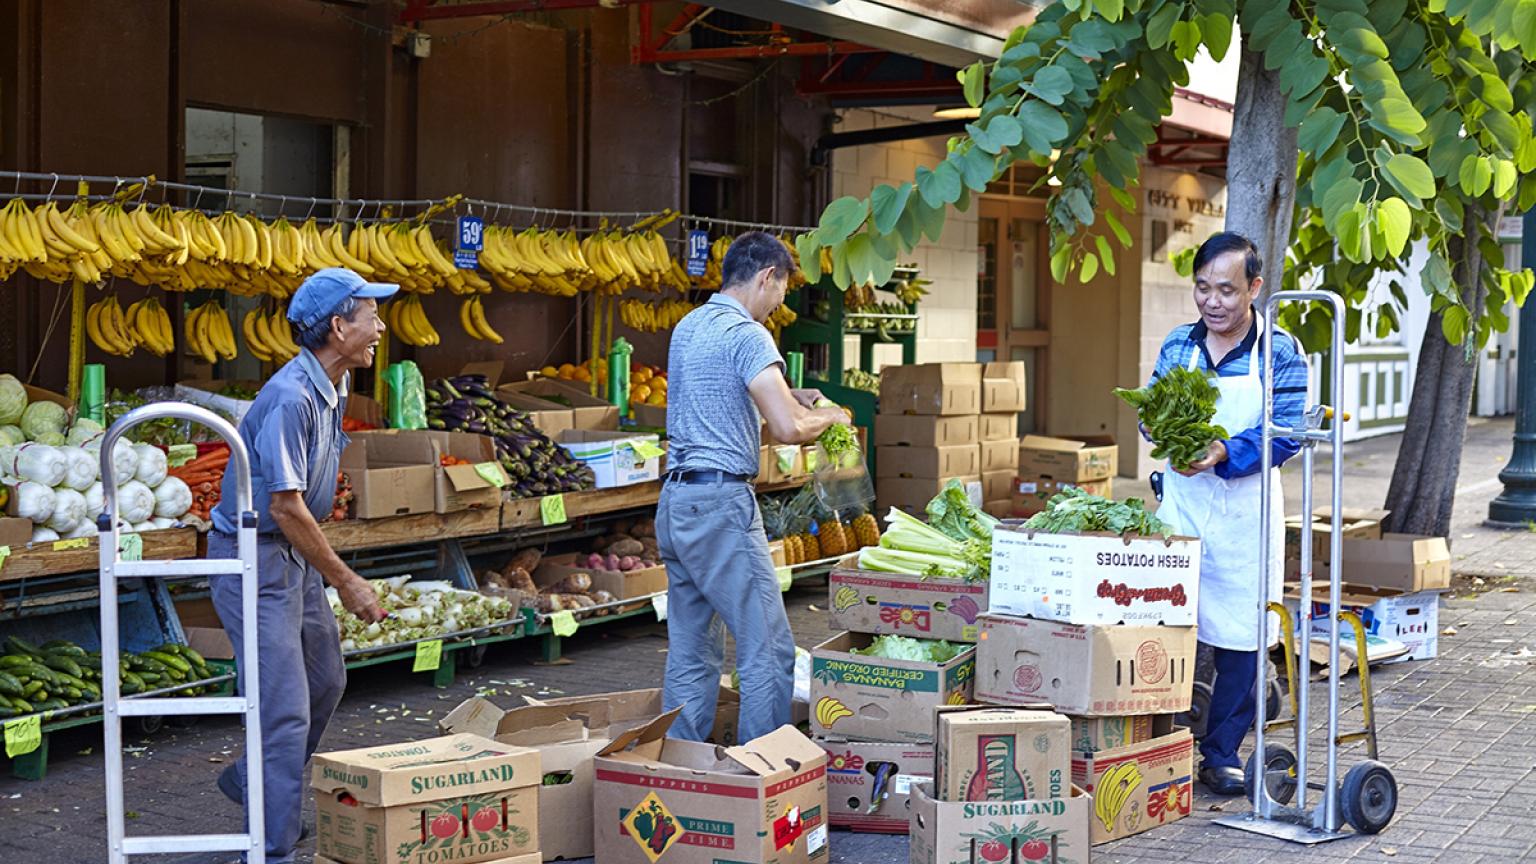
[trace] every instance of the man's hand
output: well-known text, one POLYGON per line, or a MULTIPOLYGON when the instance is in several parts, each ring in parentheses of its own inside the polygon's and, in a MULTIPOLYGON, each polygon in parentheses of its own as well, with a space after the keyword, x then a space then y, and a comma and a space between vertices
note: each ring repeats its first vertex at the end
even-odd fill
POLYGON ((811 409, 816 407, 816 402, 824 397, 817 389, 806 389, 792 389, 791 392, 797 402, 804 408, 811 409))
POLYGON ((377 596, 371 585, 362 577, 357 577, 338 588, 338 594, 345 609, 366 623, 374 623, 384 620, 386 614, 379 603, 377 596))
POLYGON ((1204 458, 1191 464, 1188 469, 1174 469, 1183 476, 1192 476, 1213 468, 1218 464, 1225 461, 1229 457, 1224 441, 1218 440, 1212 442, 1204 458))

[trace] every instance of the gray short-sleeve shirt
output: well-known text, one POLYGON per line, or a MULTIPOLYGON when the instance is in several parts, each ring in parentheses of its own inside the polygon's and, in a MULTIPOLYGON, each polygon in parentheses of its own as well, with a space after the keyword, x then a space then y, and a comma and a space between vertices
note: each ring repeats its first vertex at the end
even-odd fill
MULTIPOLYGON (((276 534, 281 532, 269 509, 274 492, 301 491, 307 507, 319 522, 333 510, 340 456, 348 440, 341 427, 349 378, 344 375, 339 388, 330 382, 317 358, 306 348, 293 360, 287 363, 263 386, 238 428, 250 458, 253 508, 259 515, 258 533, 276 534)), ((229 535, 237 531, 236 480, 232 472, 225 473, 220 502, 211 514, 215 530, 229 535)))
POLYGON ((784 362, 768 330, 752 318, 743 305, 733 298, 718 293, 688 315, 675 327, 669 349, 667 429, 671 448, 668 469, 719 470, 735 474, 756 475, 761 436, 761 418, 747 388, 750 382, 769 366, 777 366, 782 374, 784 362))

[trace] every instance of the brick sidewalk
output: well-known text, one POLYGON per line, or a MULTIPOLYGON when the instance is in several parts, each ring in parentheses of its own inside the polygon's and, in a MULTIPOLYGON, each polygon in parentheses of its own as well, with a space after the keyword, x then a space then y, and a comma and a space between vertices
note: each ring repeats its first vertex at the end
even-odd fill
MULTIPOLYGON (((1536 532, 1494 532, 1477 526, 1498 487, 1487 483, 1508 458, 1510 423, 1499 421, 1470 427, 1453 536, 1456 569, 1484 579, 1475 592, 1468 577, 1441 607, 1441 626, 1457 632, 1440 640, 1441 657, 1433 661, 1382 667, 1374 677, 1383 761, 1394 770, 1402 798, 1395 822, 1379 837, 1348 839, 1309 849, 1218 827, 1210 821, 1245 805, 1197 795, 1194 815, 1183 822, 1096 849, 1093 860, 1115 864, 1147 864, 1175 859, 1198 864, 1363 860, 1489 864, 1536 857, 1536 763, 1530 743, 1536 736, 1536 653, 1531 626, 1536 616, 1536 532)), ((494 698, 510 701, 521 695, 563 695, 659 686, 666 646, 660 627, 635 625, 581 633, 566 648, 570 663, 536 666, 534 645, 493 645, 483 667, 443 691, 403 677, 399 666, 356 671, 322 748, 335 750, 433 734, 435 720, 477 690, 495 690, 494 698)), ((0 861, 96 862, 103 859, 105 836, 98 726, 54 735, 49 778, 37 784, 14 780, 0 764, 0 836, 0 861)), ((213 788, 213 777, 239 748, 239 726, 227 721, 207 719, 187 730, 164 729, 152 736, 125 736, 138 750, 127 760, 128 802, 134 833, 228 831, 239 825, 240 811, 213 788)), ((1346 504, 1379 505, 1396 446, 1392 438, 1351 445, 1346 504)), ((831 860, 864 864, 906 860, 907 838, 835 832, 831 860)), ((828 637, 824 589, 807 585, 786 597, 798 643, 806 648, 828 637)), ((1344 726, 1360 723, 1356 678, 1348 677, 1341 689, 1344 726)), ((1364 754, 1358 745, 1344 750, 1340 774, 1364 754)), ((223 861, 219 858, 184 856, 161 861, 223 861)), ((1314 707, 1325 697, 1321 685, 1313 685, 1314 707)))

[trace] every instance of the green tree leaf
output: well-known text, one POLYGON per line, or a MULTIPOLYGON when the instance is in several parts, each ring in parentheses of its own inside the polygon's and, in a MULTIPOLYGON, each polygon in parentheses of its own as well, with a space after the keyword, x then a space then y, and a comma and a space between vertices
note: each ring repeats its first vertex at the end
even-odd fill
POLYGON ((870 197, 871 213, 875 230, 882 234, 888 234, 893 231, 905 208, 914 188, 912 183, 908 182, 894 188, 887 185, 881 185, 874 188, 870 197))
POLYGON ((984 192, 995 174, 996 168, 996 159, 979 147, 972 147, 961 157, 960 166, 965 186, 978 193, 984 192))
POLYGON ((1025 86, 1026 90, 1050 105, 1054 106, 1061 105, 1067 94, 1073 91, 1075 84, 1070 73, 1060 65, 1052 65, 1041 69, 1036 73, 1034 80, 1025 86))
POLYGON ((1473 92, 1483 101, 1496 110, 1507 113, 1514 112, 1514 104, 1512 95, 1502 79, 1496 75, 1484 72, 1471 81, 1473 92))
POLYGON ((865 200, 851 196, 845 196, 831 202, 823 212, 817 231, 822 245, 833 246, 839 244, 855 231, 865 220, 868 214, 868 205, 865 200))
POLYGON ((1451 305, 1440 312, 1442 332, 1449 344, 1458 345, 1465 340, 1470 317, 1466 308, 1460 305, 1451 305))
POLYGON ((1468 155, 1461 164, 1458 177, 1459 183, 1464 192, 1474 197, 1480 197, 1488 191, 1493 178, 1492 164, 1488 156, 1468 155))
POLYGON ((1335 142, 1346 119, 1345 115, 1325 106, 1320 106, 1300 126, 1297 137, 1298 146, 1306 153, 1316 156, 1326 151, 1335 142))
POLYGON ((1340 250, 1350 261, 1361 261, 1361 242, 1363 233, 1361 229, 1361 205, 1356 204, 1338 215, 1336 231, 1340 250))
POLYGON ((861 232, 849 238, 846 248, 847 267, 851 277, 851 285, 865 285, 874 281, 874 270, 877 259, 869 234, 861 232))
POLYGON ((921 166, 916 170, 917 188, 920 197, 931 207, 941 207, 957 200, 961 189, 961 178, 953 163, 947 159, 931 170, 921 166))
POLYGON ((1116 275, 1116 264, 1114 254, 1105 235, 1100 234, 1095 236, 1095 243, 1099 258, 1106 273, 1111 276, 1116 275))
POLYGON ((1351 176, 1346 176, 1333 183, 1324 193, 1321 205, 1325 224, 1332 230, 1336 230, 1341 217, 1358 203, 1363 189, 1363 183, 1351 176))
POLYGON ((1022 134, 1032 152, 1042 155, 1048 155, 1055 144, 1065 138, 1068 133, 1068 124, 1059 111, 1039 100, 1032 99, 1022 102, 1016 117, 1020 121, 1022 134))
POLYGON ((963 95, 968 105, 973 108, 980 107, 984 96, 985 74, 985 65, 982 61, 978 61, 957 72, 957 78, 962 86, 963 95))
POLYGON ((1429 167, 1422 159, 1407 153, 1398 153, 1393 155, 1381 166, 1391 184, 1407 197, 1422 199, 1435 197, 1435 183, 1434 176, 1429 167))
POLYGON ((1492 189, 1496 198, 1505 199, 1513 189, 1518 178, 1518 173, 1513 162, 1503 159, 1492 159, 1493 168, 1492 189))
POLYGON ((1234 29, 1231 16, 1218 12, 1213 12, 1199 18, 1200 31, 1204 36, 1207 49, 1214 61, 1221 62, 1229 49, 1234 29))
POLYGON ((995 139, 987 130, 980 127, 974 123, 965 125, 965 130, 973 145, 973 149, 978 149, 986 153, 994 155, 1001 153, 1006 148, 995 139))
POLYGON ((822 276, 820 266, 821 262, 819 252, 821 245, 815 231, 801 233, 795 239, 796 251, 800 261, 800 268, 806 280, 811 283, 818 282, 822 276))
POLYGON ((1394 258, 1400 257, 1404 251, 1412 226, 1412 216, 1409 206, 1401 198, 1393 197, 1379 202, 1376 211, 1376 222, 1384 239, 1387 252, 1394 258))
POLYGON ((1081 284, 1086 284, 1092 281, 1098 272, 1100 260, 1094 255, 1090 254, 1083 257, 1079 272, 1079 280, 1081 284))
POLYGON ((1170 43, 1172 28, 1179 19, 1182 4, 1167 3, 1151 16, 1146 25, 1145 34, 1148 46, 1154 50, 1162 49, 1170 43))
POLYGON ((1062 193, 1061 200, 1073 217, 1082 225, 1091 225, 1094 220, 1094 213, 1092 205, 1085 191, 1080 187, 1073 186, 1062 193))
POLYGON ((1461 232, 1463 223, 1463 210, 1459 201, 1449 196, 1438 196, 1435 200, 1434 207, 1436 216, 1441 222, 1447 231, 1454 234, 1461 232))
POLYGON ((947 205, 941 204, 935 207, 923 206, 916 208, 919 226, 923 235, 927 236, 932 243, 940 243, 947 214, 947 205))
POLYGON ((987 127, 988 134, 1001 144, 1002 149, 1012 148, 1022 142, 1022 127, 1018 119, 1010 114, 1001 114, 992 118, 987 127))
POLYGON ((1063 242, 1052 252, 1050 260, 1050 269, 1053 280, 1058 283, 1064 283, 1071 264, 1073 250, 1070 244, 1063 242))
POLYGON ((1132 245, 1132 240, 1131 236, 1118 217, 1111 210, 1105 209, 1103 213, 1106 223, 1122 247, 1129 249, 1132 245))
POLYGON ((1106 19, 1111 22, 1116 22, 1120 20, 1125 10, 1125 0, 1094 0, 1094 5, 1098 12, 1106 19))

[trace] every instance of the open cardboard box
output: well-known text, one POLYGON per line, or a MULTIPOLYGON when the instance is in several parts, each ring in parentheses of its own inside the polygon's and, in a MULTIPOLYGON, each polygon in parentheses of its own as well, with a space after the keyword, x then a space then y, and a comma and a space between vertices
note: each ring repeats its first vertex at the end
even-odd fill
POLYGON ((1010 495, 1012 517, 1028 517, 1045 510, 1051 498, 1071 487, 1077 487, 1086 492, 1106 498, 1113 497, 1113 482, 1111 478, 1089 481, 1060 481, 1031 475, 1027 477, 1016 477, 1010 495))
POLYGON ((849 556, 838 563, 828 576, 832 626, 837 629, 881 635, 886 634, 964 642, 976 642, 976 617, 988 608, 988 581, 972 582, 961 579, 887 573, 858 569, 856 556, 849 556))
POLYGON ((654 434, 578 429, 564 431, 554 440, 575 458, 587 464, 593 471, 596 488, 601 489, 645 483, 659 478, 661 465, 665 455, 642 456, 638 449, 646 445, 660 447, 659 437, 654 434))
POLYGON ((1000 862, 1088 862, 1090 858, 1089 814, 1093 802, 1089 794, 1074 786, 1069 797, 1018 801, 950 802, 937 800, 931 783, 915 783, 911 791, 911 864, 996 864, 1000 862))
POLYGON ((542 589, 554 585, 572 573, 586 573, 591 577, 593 589, 607 591, 619 599, 629 599, 648 596, 667 589, 666 565, 658 563, 651 567, 621 572, 583 566, 577 563, 578 553, 567 553, 543 557, 532 575, 537 586, 542 589))
POLYGON ((1024 361, 994 361, 985 364, 982 371, 982 388, 981 413, 1019 413, 1026 409, 1026 374, 1024 361))
POLYGON ((593 396, 583 387, 579 389, 574 385, 547 378, 536 378, 531 380, 509 383, 502 388, 530 395, 571 409, 573 426, 576 430, 616 431, 619 427, 619 412, 618 407, 601 398, 593 396))
POLYGON ((880 413, 948 416, 953 415, 977 415, 981 409, 982 365, 977 363, 932 363, 918 365, 886 366, 881 370, 878 402, 880 413))
POLYGON ((830 825, 862 832, 906 834, 909 830, 910 808, 909 797, 912 784, 933 781, 934 745, 930 743, 869 742, 836 738, 817 738, 817 742, 827 753, 827 776, 830 825))
POLYGON ((1099 534, 1050 534, 1002 525, 993 534, 990 608, 994 611, 1074 624, 1119 624, 1187 626, 1196 624, 1202 542, 1198 538, 1099 534))
POLYGON ((350 517, 365 519, 433 512, 436 505, 436 487, 438 472, 437 450, 430 432, 423 430, 387 430, 352 433, 350 442, 341 455, 340 466, 350 479, 354 492, 350 517))
MULTIPOLYGON (((978 508, 984 504, 981 474, 971 474, 930 478, 916 478, 884 476, 876 478, 876 511, 883 513, 893 507, 923 518, 928 502, 941 492, 951 479, 959 480, 965 488, 970 501, 978 508)), ((877 464, 884 463, 877 454, 877 464)))
POLYGON ((934 734, 934 709, 945 704, 965 704, 970 698, 975 668, 975 649, 968 646, 945 663, 899 660, 854 654, 853 649, 867 649, 875 638, 872 634, 844 632, 812 648, 812 679, 811 684, 812 728, 815 734, 888 741, 931 741, 934 734))
MULTIPOLYGON (((1358 614, 1367 635, 1367 648, 1371 662, 1388 657, 1378 657, 1371 636, 1403 644, 1407 652, 1390 659, 1425 660, 1438 657, 1439 617, 1439 590, 1405 592, 1394 589, 1344 584, 1341 588, 1340 610, 1358 614)), ((1322 637, 1325 643, 1330 629, 1330 586, 1315 587, 1308 614, 1311 638, 1322 637)), ((1346 641, 1353 643, 1353 629, 1340 623, 1341 644, 1346 641)), ((1287 601, 1298 597, 1298 589, 1294 586, 1286 593, 1287 601)))
MULTIPOLYGON (((571 711, 573 716, 580 716, 594 737, 613 738, 626 731, 645 725, 662 713, 662 690, 657 688, 542 700, 525 696, 527 704, 560 706, 571 711)), ((717 694, 717 704, 713 734, 705 740, 724 746, 735 744, 741 694, 729 687, 721 686, 717 694)))
POLYGON ((1018 470, 1021 475, 1034 475, 1070 482, 1106 479, 1116 475, 1118 468, 1118 448, 1112 436, 1092 435, 1061 437, 1027 435, 1021 440, 1018 470))
POLYGON ((429 435, 436 451, 438 468, 435 479, 435 508, 437 513, 448 513, 471 509, 486 509, 499 507, 503 489, 512 483, 497 458, 494 440, 487 436, 463 432, 429 431, 429 435), (441 456, 451 456, 471 463, 443 466, 441 456))

